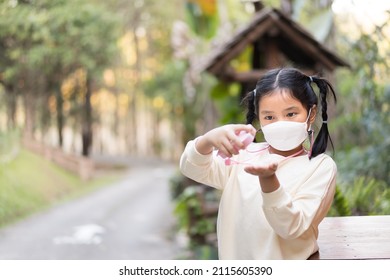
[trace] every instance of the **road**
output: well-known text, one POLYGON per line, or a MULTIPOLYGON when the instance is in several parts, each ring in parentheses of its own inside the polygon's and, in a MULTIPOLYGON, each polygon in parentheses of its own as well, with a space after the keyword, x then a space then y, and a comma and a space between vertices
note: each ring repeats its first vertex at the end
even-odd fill
POLYGON ((172 165, 164 164, 133 166, 122 181, 100 189, 88 195, 60 205, 41 213, 32 216, 22 221, 0 230, 0 259, 15 260, 20 259, 29 260, 33 259, 42 260, 69 260, 98 259, 107 260, 116 259, 139 260, 162 259, 177 259, 181 254, 183 247, 177 240, 174 225, 175 221, 172 212, 173 206, 169 196, 169 186, 168 182, 175 169, 172 165))

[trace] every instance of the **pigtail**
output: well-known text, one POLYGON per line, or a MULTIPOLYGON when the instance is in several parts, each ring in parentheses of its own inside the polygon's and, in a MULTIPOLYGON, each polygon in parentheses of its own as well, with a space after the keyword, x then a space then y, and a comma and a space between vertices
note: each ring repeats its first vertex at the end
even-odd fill
POLYGON ((321 108, 322 124, 317 136, 314 142, 311 153, 310 158, 312 158, 320 154, 325 152, 327 148, 328 142, 329 141, 333 150, 334 148, 333 143, 330 136, 328 128, 327 100, 329 95, 336 101, 337 101, 335 93, 332 86, 327 80, 320 78, 314 77, 310 77, 312 82, 313 82, 318 86, 319 90, 319 99, 321 104, 321 108))
POLYGON ((246 124, 251 124, 256 120, 257 114, 256 115, 257 108, 256 103, 257 105, 256 94, 256 89, 254 89, 254 90, 248 93, 247 95, 243 100, 244 105, 247 107, 246 122, 246 124))

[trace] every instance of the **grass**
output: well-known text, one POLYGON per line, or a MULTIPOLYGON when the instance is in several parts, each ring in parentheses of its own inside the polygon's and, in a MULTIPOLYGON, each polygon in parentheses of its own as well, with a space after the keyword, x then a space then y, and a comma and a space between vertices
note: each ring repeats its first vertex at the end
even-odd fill
POLYGON ((118 180, 118 174, 104 175, 100 177, 86 182, 81 180, 77 175, 73 174, 42 158, 26 150, 21 149, 16 158, 8 163, 0 163, 0 227, 13 222, 55 204, 74 197, 80 196, 98 188, 118 180))

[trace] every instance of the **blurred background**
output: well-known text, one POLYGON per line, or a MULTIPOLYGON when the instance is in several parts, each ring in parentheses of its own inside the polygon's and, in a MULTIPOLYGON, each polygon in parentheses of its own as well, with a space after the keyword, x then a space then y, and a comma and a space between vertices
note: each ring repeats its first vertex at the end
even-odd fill
POLYGON ((180 175, 177 169, 179 158, 187 141, 218 125, 245 122, 244 111, 240 104, 242 96, 254 87, 256 81, 266 69, 283 66, 297 67, 309 74, 317 74, 327 77, 334 85, 338 98, 337 106, 331 106, 330 126, 334 149, 328 152, 336 159, 339 171, 336 198, 329 216, 390 214, 390 2, 385 0, 224 0, 178 0, 164 1, 141 0, 0 0, 0 259, 216 259, 215 221, 219 194, 180 175))

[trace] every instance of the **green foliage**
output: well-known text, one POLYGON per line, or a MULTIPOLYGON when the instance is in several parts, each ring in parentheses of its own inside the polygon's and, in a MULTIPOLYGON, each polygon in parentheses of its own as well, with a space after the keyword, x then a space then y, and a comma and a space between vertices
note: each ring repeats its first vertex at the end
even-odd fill
POLYGON ((185 5, 186 9, 187 21, 193 32, 199 36, 208 39, 212 38, 216 33, 219 22, 217 3, 217 0, 210 0, 206 1, 202 0, 188 0, 185 5))
POLYGON ((33 37, 37 38, 37 45, 29 51, 30 58, 29 60, 32 65, 40 65, 48 73, 53 70, 60 71, 67 73, 79 68, 83 68, 89 71, 96 71, 107 65, 112 58, 116 51, 116 41, 119 34, 116 29, 117 23, 112 15, 108 13, 98 5, 92 5, 83 1, 74 0, 65 2, 59 1, 58 5, 52 6, 50 10, 32 7, 31 11, 31 15, 35 19, 33 29, 33 37), (46 67, 58 67, 62 67, 51 69, 46 67))
POLYGON ((338 118, 333 122, 332 131, 336 140, 336 161, 338 166, 340 191, 347 201, 352 215, 363 215, 390 214, 390 198, 389 194, 390 184, 390 142, 389 138, 390 132, 390 93, 388 56, 390 43, 386 35, 389 27, 389 21, 385 21, 384 25, 374 27, 374 31, 369 33, 362 32, 352 37, 348 33, 342 36, 339 45, 347 60, 351 63, 352 69, 347 71, 346 70, 338 71, 336 76, 339 96, 338 111, 338 118))
MULTIPOLYGON (((54 34, 52 44, 61 48, 58 53, 62 55, 64 65, 76 65, 77 68, 84 68, 91 72, 99 70, 108 65, 116 51, 116 42, 119 35, 116 26, 117 22, 111 13, 108 13, 97 5, 92 5, 83 1, 75 1, 77 2, 65 7, 68 9, 67 14, 64 14, 64 7, 59 7, 51 12, 50 22, 56 22, 56 25, 49 25, 52 27, 51 34, 54 34), (66 36, 58 35, 61 31, 66 36)), ((53 55, 57 54, 57 50, 53 55)))
POLYGON ((217 212, 205 214, 204 210, 207 204, 218 205, 218 199, 214 190, 206 186, 196 184, 180 174, 172 178, 171 182, 171 191, 173 195, 175 203, 175 207, 174 212, 177 218, 179 228, 185 232, 189 238, 189 248, 192 254, 192 258, 199 259, 217 259, 217 253, 216 244, 207 237, 210 235, 215 235, 216 226, 217 212))
POLYGON ((332 206, 328 214, 328 216, 350 216, 351 214, 351 210, 348 202, 345 196, 341 191, 339 186, 336 186, 334 201, 332 206))
POLYGON ((333 204, 327 216, 339 216, 362 215, 390 215, 390 190, 385 182, 374 179, 369 177, 357 176, 353 181, 348 183, 344 182, 340 182, 337 186, 333 204))
POLYGON ((210 95, 217 109, 220 116, 219 122, 222 124, 233 123, 240 123, 244 122, 243 115, 243 108, 239 107, 240 101, 240 85, 235 83, 231 84, 227 84, 220 81, 211 89, 210 95))
POLYGON ((345 102, 339 104, 340 117, 336 121, 334 128, 337 139, 337 148, 342 151, 337 153, 337 160, 342 180, 350 182, 358 176, 362 176, 386 182, 389 186, 390 182, 390 141, 388 135, 390 135, 390 119, 389 115, 390 91, 388 81, 380 79, 381 75, 385 76, 389 69, 383 57, 383 45, 378 43, 386 39, 382 30, 386 24, 370 35, 363 33, 355 42, 343 41, 349 45, 344 47, 353 66, 352 72, 340 72, 338 79, 340 86, 340 92, 345 102))
POLYGON ((19 146, 20 132, 19 130, 15 130, 11 131, 0 131, 0 164, 4 162, 6 162, 12 159, 14 155, 12 154, 19 150, 19 146))
POLYGON ((217 248, 207 245, 200 245, 193 249, 194 253, 194 255, 193 259, 202 260, 218 260, 218 253, 217 248))
POLYGON ((152 79, 144 82, 142 86, 146 96, 152 99, 158 97, 162 97, 167 103, 166 105, 170 107, 162 108, 166 113, 172 114, 175 116, 177 112, 182 112, 186 102, 186 98, 183 94, 183 87, 182 82, 184 74, 186 67, 184 62, 180 61, 175 61, 170 63, 169 63, 158 72, 156 72, 152 79))
MULTIPOLYGON (((238 83, 227 83, 220 80, 215 83, 210 92, 210 95, 218 111, 220 117, 219 122, 220 124, 235 123, 245 123, 244 112, 244 108, 240 105, 242 97, 247 93, 242 91, 242 86, 238 83)), ((253 46, 248 46, 241 54, 231 61, 230 66, 234 68, 238 72, 243 72, 250 71, 251 67, 251 63, 253 50, 253 46)))
POLYGON ((190 236, 202 235, 203 236, 207 234, 215 231, 215 225, 213 220, 203 218, 202 206, 199 197, 199 186, 188 186, 179 196, 176 201, 175 213, 178 218, 180 228, 185 229, 190 236))
MULTIPOLYGON (((182 61, 176 61, 171 63, 167 63, 153 78, 143 83, 143 88, 145 92, 145 95, 152 99, 159 98, 164 101, 164 105, 161 108, 157 107, 155 109, 164 116, 168 116, 174 123, 176 122, 184 126, 183 139, 184 143, 195 137, 196 131, 196 126, 203 109, 206 96, 202 94, 189 95, 184 89, 183 80, 186 73, 186 64, 182 61)), ((205 80, 204 84, 198 85, 197 91, 203 91, 202 87, 207 85, 207 81, 205 80)))
MULTIPOLYGON (((64 112, 64 102, 61 87, 65 80, 78 70, 82 69, 86 74, 85 82, 78 91, 78 95, 84 96, 78 99, 82 106, 75 105, 72 109, 78 112, 77 123, 82 123, 84 129, 83 134, 84 140, 88 130, 92 125, 92 120, 89 100, 83 95, 92 91, 92 87, 100 80, 103 69, 111 64, 117 53, 117 43, 119 36, 118 20, 111 12, 100 5, 92 4, 88 1, 76 0, 65 1, 61 0, 42 0, 38 1, 7 1, 0 3, 0 83, 4 85, 7 95, 20 95, 24 101, 26 118, 26 134, 33 135, 35 128, 40 126, 36 124, 41 119, 41 127, 47 127, 50 123, 50 119, 56 117, 59 141, 62 145, 62 132, 66 119, 64 112), (52 116, 48 108, 48 102, 54 95, 56 103, 56 114, 52 116), (43 110, 36 110, 39 105, 43 110), (82 86, 88 90, 81 90, 82 86)), ((88 144, 84 141, 83 154, 88 144)))
POLYGON ((373 178, 360 176, 355 179, 352 184, 341 184, 341 188, 347 201, 350 206, 352 215, 390 215, 390 190, 385 182, 377 180, 373 178))

